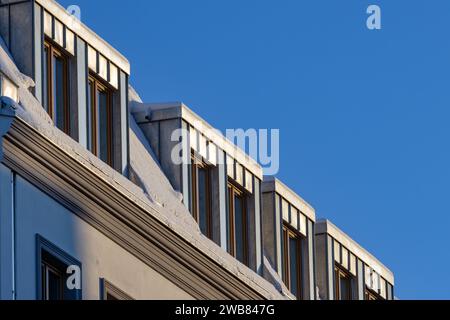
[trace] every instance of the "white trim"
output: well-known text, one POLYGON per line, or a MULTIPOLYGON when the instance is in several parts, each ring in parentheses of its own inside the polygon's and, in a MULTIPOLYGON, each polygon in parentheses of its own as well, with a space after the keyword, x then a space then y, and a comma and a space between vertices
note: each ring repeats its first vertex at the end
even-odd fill
POLYGON ((241 149, 231 142, 222 134, 181 102, 174 102, 170 103, 138 104, 132 111, 137 121, 144 119, 149 119, 150 122, 159 121, 177 118, 181 118, 185 121, 198 132, 202 134, 205 138, 214 143, 217 147, 225 152, 259 179, 262 180, 263 176, 263 170, 261 166, 241 149), (145 113, 145 117, 142 113, 145 113))
POLYGON ((71 15, 59 4, 53 0, 36 0, 36 3, 40 4, 42 7, 59 20, 69 29, 106 57, 127 74, 130 75, 130 64, 128 60, 108 43, 80 21, 76 19, 71 15))
POLYGON ((269 176, 264 176, 264 180, 262 184, 262 192, 276 192, 288 202, 315 223, 316 220, 315 209, 302 198, 291 189, 275 177, 269 176))
POLYGON ((321 234, 327 234, 334 238, 338 242, 345 247, 351 252, 358 258, 380 275, 392 285, 394 285, 394 276, 392 272, 377 259, 371 254, 363 248, 356 242, 352 239, 345 233, 328 220, 320 220, 316 222, 315 231, 316 235, 321 234))

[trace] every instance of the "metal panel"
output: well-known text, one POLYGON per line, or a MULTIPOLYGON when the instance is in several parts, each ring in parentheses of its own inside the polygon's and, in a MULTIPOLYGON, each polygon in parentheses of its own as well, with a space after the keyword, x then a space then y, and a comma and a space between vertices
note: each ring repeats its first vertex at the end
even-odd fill
POLYGON ((314 301, 315 297, 315 278, 314 257, 314 233, 313 222, 309 220, 308 221, 308 258, 309 288, 309 299, 314 301))
POLYGON ((78 100, 77 104, 78 110, 78 142, 87 149, 87 82, 87 72, 86 68, 87 64, 86 57, 86 46, 85 42, 81 39, 77 37, 76 39, 77 43, 76 47, 77 49, 76 57, 77 69, 77 94, 78 100))
POLYGON ((128 166, 128 154, 129 150, 128 143, 128 131, 129 127, 128 120, 128 110, 127 95, 128 89, 127 76, 124 72, 120 72, 120 90, 121 90, 120 94, 121 104, 120 103, 121 109, 121 154, 122 152, 121 159, 122 159, 121 164, 122 164, 121 169, 122 174, 126 175, 126 173, 128 166))
POLYGON ((189 164, 190 156, 190 150, 188 136, 188 129, 189 125, 186 122, 182 121, 182 155, 183 159, 182 168, 182 185, 183 203, 189 211, 190 205, 190 192, 191 194, 190 185, 190 168, 189 164))
POLYGON ((279 275, 282 276, 282 232, 281 234, 282 226, 282 220, 280 206, 280 198, 279 196, 275 194, 275 236, 276 242, 275 246, 276 250, 276 256, 277 270, 279 275))
POLYGON ((36 99, 42 104, 42 9, 39 5, 35 4, 34 15, 34 46, 35 50, 34 57, 34 76, 35 86, 34 90, 36 99))
POLYGON ((365 288, 365 284, 364 286, 365 281, 364 276, 364 265, 362 261, 358 259, 357 262, 357 272, 358 290, 358 294, 357 296, 358 300, 364 300, 365 288))
POLYGON ((334 274, 334 263, 335 259, 334 254, 334 239, 329 236, 327 236, 327 276, 328 294, 329 300, 334 300, 335 295, 334 292, 335 287, 334 283, 335 279, 334 274))
POLYGON ((256 257, 256 270, 258 274, 262 275, 262 266, 263 262, 262 255, 262 246, 261 223, 261 204, 260 181, 256 178, 254 178, 254 202, 255 200, 254 209, 255 207, 254 213, 255 217, 254 221, 255 225, 255 237, 256 247, 255 251, 256 257))
POLYGON ((219 149, 218 152, 218 160, 219 166, 218 164, 219 176, 219 194, 220 200, 219 198, 220 212, 220 245, 226 252, 227 250, 227 191, 227 178, 225 158, 225 152, 219 149))

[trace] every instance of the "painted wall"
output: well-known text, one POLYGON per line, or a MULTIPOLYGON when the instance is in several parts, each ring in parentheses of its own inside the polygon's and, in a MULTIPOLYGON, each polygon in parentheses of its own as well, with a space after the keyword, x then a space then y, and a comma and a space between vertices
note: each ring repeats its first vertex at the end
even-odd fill
MULTIPOLYGON (((40 235, 81 262, 83 273, 83 299, 95 300, 100 298, 100 279, 104 278, 135 299, 193 299, 189 295, 95 229, 25 180, 17 176, 14 183, 15 193, 15 243, 11 246, 11 234, 7 228, 0 229, 2 239, 10 239, 1 243, 2 263, 0 270, 1 274, 2 299, 11 299, 11 271, 12 261, 15 261, 15 290, 17 299, 36 299, 36 234, 40 235), (15 258, 11 259, 11 252, 7 247, 15 247, 15 258)), ((7 202, 11 203, 11 187, 7 187, 10 171, 2 165, 1 171, 0 196, 2 203, 0 215, 5 222, 11 212, 8 208, 7 202)))

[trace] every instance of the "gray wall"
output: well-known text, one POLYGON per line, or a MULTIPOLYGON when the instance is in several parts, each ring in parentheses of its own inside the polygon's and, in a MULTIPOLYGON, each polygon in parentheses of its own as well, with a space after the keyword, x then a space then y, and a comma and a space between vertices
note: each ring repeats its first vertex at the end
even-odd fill
POLYGON ((11 173, 6 167, 0 164, 0 216, 2 224, 0 229, 2 242, 0 246, 1 259, 0 272, 1 299, 12 299, 12 283, 15 283, 17 299, 36 299, 36 234, 39 234, 78 260, 82 263, 82 271, 83 299, 95 300, 100 298, 100 278, 104 278, 122 290, 135 299, 192 299, 189 295, 95 229, 29 183, 20 177, 16 177, 14 187, 15 219, 15 225, 13 229, 11 216, 12 188, 10 183, 11 173), (14 269, 16 276, 11 275, 14 269), (12 266, 13 260, 15 265, 13 270, 12 266), (14 253, 10 248, 15 247, 14 253), (11 229, 15 232, 14 238, 11 229), (13 244, 11 239, 16 239, 13 244))
POLYGON ((23 2, 1 0, 0 4, 11 4, 0 7, 0 34, 5 41, 20 71, 26 75, 34 79, 34 53, 33 55, 34 41, 33 25, 34 17, 34 5, 32 1, 23 2))

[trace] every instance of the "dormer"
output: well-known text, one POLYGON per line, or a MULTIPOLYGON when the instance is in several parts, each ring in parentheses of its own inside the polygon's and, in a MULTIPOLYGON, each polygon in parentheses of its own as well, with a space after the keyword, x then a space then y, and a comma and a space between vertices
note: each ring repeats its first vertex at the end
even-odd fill
POLYGON ((53 0, 32 0, 26 1, 0 0, 0 34, 5 41, 20 71, 34 80, 33 93, 58 128, 71 137, 118 171, 127 175, 128 159, 128 116, 127 95, 130 66, 126 58, 53 0))
POLYGON ((262 270, 261 200, 262 168, 240 149, 182 103, 165 103, 163 104, 142 104, 132 107, 132 114, 147 138, 164 172, 174 189, 182 193, 184 204, 198 223, 203 234, 208 237, 241 262, 260 274, 262 270))
POLYGON ((315 210, 302 198, 279 180, 273 177, 264 177, 262 187, 264 250, 265 255, 286 286, 297 299, 308 300, 315 300, 314 238, 315 210))
POLYGON ((319 289, 321 299, 330 300, 394 300, 394 276, 392 272, 371 254, 362 247, 345 233, 328 220, 321 220, 316 223, 316 261, 317 282, 319 289))

